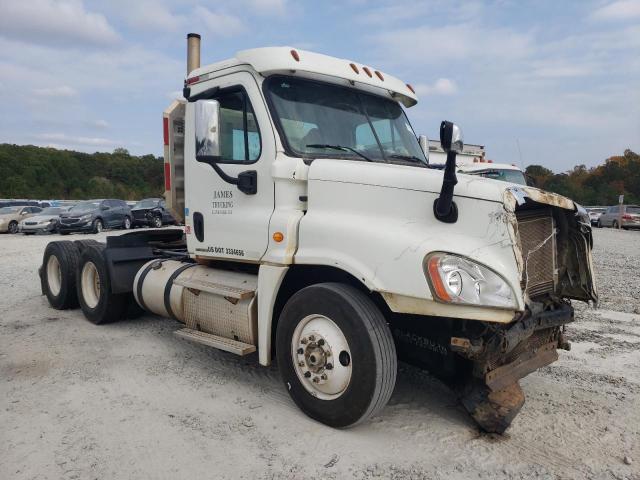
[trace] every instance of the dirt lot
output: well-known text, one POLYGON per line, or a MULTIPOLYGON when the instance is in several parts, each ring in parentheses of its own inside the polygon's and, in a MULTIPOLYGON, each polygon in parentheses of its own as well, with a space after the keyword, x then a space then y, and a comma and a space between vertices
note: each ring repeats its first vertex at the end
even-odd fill
POLYGON ((326 478, 330 479, 409 478, 463 479, 474 478, 555 478, 640 479, 640 232, 595 230, 595 260, 602 303, 599 310, 578 306, 576 323, 569 327, 572 352, 560 352, 561 360, 521 381, 528 400, 506 436, 481 435, 444 386, 420 370, 402 364, 392 401, 377 418, 352 430, 334 430, 306 418, 291 402, 279 379, 277 370, 258 367, 255 358, 241 358, 178 339, 172 334, 179 324, 150 316, 106 326, 93 326, 78 311, 51 310, 39 290, 37 272, 44 246, 53 238, 0 235, 0 479, 79 479, 326 478))

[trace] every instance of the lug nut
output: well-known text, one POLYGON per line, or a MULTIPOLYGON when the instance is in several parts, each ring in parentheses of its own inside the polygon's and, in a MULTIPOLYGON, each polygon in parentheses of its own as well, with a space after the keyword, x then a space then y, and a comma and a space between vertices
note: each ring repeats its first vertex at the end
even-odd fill
POLYGON ((319 383, 320 380, 319 377, 314 377, 313 380, 314 383, 319 383))
POLYGON ((305 353, 304 352, 303 348, 299 348, 297 351, 297 353, 301 355, 301 354, 305 353))
POLYGON ((310 335, 309 337, 309 341, 313 341, 311 342, 315 341, 315 337, 314 335, 310 335))
POLYGON ((323 380, 327 380, 327 376, 326 374, 322 374, 320 378, 323 380))
POLYGON ((324 339, 320 338, 322 339, 319 339, 317 343, 319 346, 323 346, 325 343, 324 339))
POLYGON ((305 378, 307 378, 311 377, 311 372, 307 371, 304 374, 305 378))
POLYGON ((333 367, 332 363, 327 363, 325 367, 328 370, 332 370, 333 368, 333 367))
POLYGON ((306 337, 301 339, 301 344, 305 345, 305 343, 306 345, 308 341, 306 337))
POLYGON ((303 361, 299 361, 298 364, 300 367, 304 367, 305 363, 303 361))

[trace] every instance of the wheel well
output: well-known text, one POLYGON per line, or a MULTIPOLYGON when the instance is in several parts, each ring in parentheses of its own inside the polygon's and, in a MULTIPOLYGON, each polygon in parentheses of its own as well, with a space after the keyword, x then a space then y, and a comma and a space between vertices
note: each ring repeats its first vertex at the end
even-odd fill
MULTIPOLYGON (((287 301, 297 292, 308 286, 320 283, 333 282, 351 285, 368 295, 380 309, 384 316, 388 319, 389 310, 388 306, 380 294, 369 290, 359 279, 345 271, 335 267, 315 265, 293 265, 288 270, 278 291, 273 310, 271 334, 272 340, 272 345, 275 346, 275 336, 280 315, 287 301)), ((275 353, 275 348, 272 348, 272 357, 275 353)))

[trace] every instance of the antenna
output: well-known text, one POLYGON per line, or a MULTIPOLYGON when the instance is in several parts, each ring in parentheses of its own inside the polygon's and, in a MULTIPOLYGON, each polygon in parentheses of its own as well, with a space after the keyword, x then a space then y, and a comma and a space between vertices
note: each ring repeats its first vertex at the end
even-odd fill
POLYGON ((516 142, 519 154, 519 163, 521 170, 525 171, 524 170, 524 168, 522 158, 521 148, 520 147, 519 140, 520 139, 516 138, 516 142))

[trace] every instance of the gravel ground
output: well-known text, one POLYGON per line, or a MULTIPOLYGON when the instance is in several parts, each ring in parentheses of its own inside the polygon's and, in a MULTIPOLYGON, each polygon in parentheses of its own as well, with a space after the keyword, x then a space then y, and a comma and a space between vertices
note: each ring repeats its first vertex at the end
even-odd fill
POLYGON ((572 351, 560 353, 560 361, 521 381, 528 401, 504 437, 481 434, 442 384, 415 368, 401 365, 394 395, 382 414, 361 426, 347 430, 333 430, 305 417, 289 398, 275 369, 259 367, 254 357, 242 358, 174 338, 177 323, 151 316, 106 326, 95 326, 86 321, 79 310, 57 311, 50 308, 39 290, 37 271, 45 244, 55 237, 0 235, 0 479, 165 479, 236 478, 260 479, 341 478, 445 479, 494 478, 500 479, 549 478, 640 479, 640 232, 596 230, 594 259, 602 302, 599 310, 577 306, 577 320, 569 329, 572 351))

